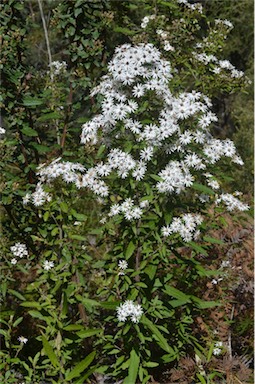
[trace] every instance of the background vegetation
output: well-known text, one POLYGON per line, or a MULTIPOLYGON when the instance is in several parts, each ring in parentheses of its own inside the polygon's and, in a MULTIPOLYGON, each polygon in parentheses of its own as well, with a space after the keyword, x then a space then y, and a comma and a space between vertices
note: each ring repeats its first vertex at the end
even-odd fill
MULTIPOLYGON (((177 49, 175 53, 165 52, 165 56, 180 73, 173 87, 180 92, 195 89, 204 93, 212 99, 214 111, 220 118, 213 128, 214 137, 233 139, 244 162, 243 168, 230 170, 229 189, 244 191, 246 201, 252 203, 253 174, 253 2, 249 0, 203 0, 204 14, 186 12, 186 25, 180 25, 184 9, 174 1, 62 0, 27 1, 3 0, 0 6, 1 30, 1 123, 6 132, 0 139, 1 191, 2 195, 1 216, 1 347, 0 377, 2 383, 108 383, 123 382, 127 384, 142 383, 252 383, 253 326, 253 273, 252 210, 247 214, 233 216, 213 209, 208 212, 207 223, 212 223, 206 239, 197 250, 179 243, 177 260, 172 253, 169 257, 169 271, 162 261, 159 277, 151 266, 144 272, 146 288, 135 277, 135 270, 129 271, 141 290, 147 290, 151 308, 151 319, 133 329, 128 323, 123 332, 114 321, 116 307, 119 303, 114 292, 123 289, 134 291, 137 285, 132 286, 129 276, 125 276, 125 284, 122 288, 115 259, 121 243, 127 260, 134 255, 133 243, 126 240, 127 232, 134 229, 100 224, 104 210, 91 192, 77 189, 58 180, 55 185, 52 200, 45 205, 37 207, 22 204, 26 193, 34 191, 38 180, 37 167, 60 157, 67 161, 78 161, 88 167, 103 156, 99 148, 80 145, 81 126, 100 110, 100 98, 91 95, 92 88, 98 85, 117 46, 126 43, 150 42, 162 50, 162 43, 155 32, 157 27, 168 28, 177 49), (218 35, 215 39, 215 49, 221 45, 220 54, 248 76, 250 83, 224 81, 213 78, 196 63, 193 69, 188 62, 192 50, 191 42, 197 41, 210 32, 209 23, 218 18, 230 20, 234 26, 225 42, 218 35), (13 264, 11 247, 18 242, 25 244, 30 255, 13 264), (55 61, 66 62, 68 68, 53 76, 49 64, 55 61), (150 24, 146 30, 141 28, 141 19, 150 14, 157 14, 157 24, 150 24), (163 276, 166 286, 171 279, 171 293, 157 296, 163 276), (218 356, 214 355, 215 339, 220 340, 224 346, 218 356), (54 268, 47 270, 43 267, 46 260, 54 262, 54 268), (42 18, 46 24, 50 50, 47 46, 42 18), (232 263, 230 268, 221 267, 224 260, 232 263), (18 339, 21 335, 27 339, 27 344, 18 339), (191 297, 201 299, 199 306, 191 297), (219 285, 212 282, 218 279, 222 279, 219 285), (165 300, 173 301, 165 307, 165 300), (39 2, 44 10, 40 13, 39 2)), ((151 232, 155 233, 159 220, 156 207, 149 219, 151 232)), ((165 258, 164 250, 159 250, 160 257, 165 258)), ((151 252, 156 244, 150 239, 151 252)))

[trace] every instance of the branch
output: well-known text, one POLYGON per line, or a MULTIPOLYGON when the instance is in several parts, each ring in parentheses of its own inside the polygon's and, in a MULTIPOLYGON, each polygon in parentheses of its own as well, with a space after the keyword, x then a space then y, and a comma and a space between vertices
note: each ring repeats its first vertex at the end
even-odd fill
MULTIPOLYGON (((51 53, 49 40, 47 28, 44 15, 42 6, 41 1, 42 0, 37 0, 39 5, 40 13, 42 21, 44 32, 46 43, 48 55, 49 61, 49 65, 51 68, 52 58, 51 53)), ((52 79, 52 75, 51 73, 51 77, 52 79)))

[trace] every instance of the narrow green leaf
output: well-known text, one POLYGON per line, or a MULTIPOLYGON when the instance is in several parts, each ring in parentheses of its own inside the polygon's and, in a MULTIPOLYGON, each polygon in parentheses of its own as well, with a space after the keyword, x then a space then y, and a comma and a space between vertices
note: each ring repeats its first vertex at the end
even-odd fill
POLYGON ((64 213, 68 213, 69 209, 68 204, 65 202, 61 202, 60 204, 60 208, 64 213))
POLYGON ((71 381, 74 378, 79 376, 91 363, 94 359, 96 354, 96 351, 91 352, 86 358, 76 365, 73 370, 66 375, 66 379, 67 381, 71 381))
POLYGON ((59 363, 57 357, 54 352, 53 349, 44 335, 42 335, 42 339, 43 347, 45 354, 47 355, 51 362, 54 367, 59 367, 59 363))
POLYGON ((88 329, 90 330, 81 331, 77 332, 77 336, 81 338, 87 338, 95 335, 100 333, 103 330, 99 329, 88 329))
POLYGON ((173 308, 175 308, 186 304, 188 302, 185 300, 175 299, 177 300, 170 300, 169 303, 173 308))
POLYGON ((44 320, 45 322, 45 319, 43 315, 39 312, 34 310, 31 310, 27 312, 32 316, 32 317, 37 318, 41 320, 44 320))
POLYGON ((19 317, 13 324, 13 327, 17 327, 23 320, 23 317, 19 317))
POLYGON ((224 244, 224 241, 221 240, 213 237, 205 236, 203 238, 204 241, 217 244, 224 244))
POLYGON ((25 97, 23 100, 23 105, 26 106, 37 106, 43 104, 43 101, 40 99, 35 98, 31 97, 25 97))
POLYGON ((10 289, 8 289, 8 292, 12 294, 14 296, 15 296, 21 300, 24 301, 26 300, 24 296, 18 292, 14 290, 10 289))
POLYGON ((32 142, 31 141, 30 146, 34 148, 38 151, 38 153, 42 154, 43 153, 50 152, 51 150, 51 148, 44 145, 39 144, 32 142))
POLYGON ((150 264, 150 265, 147 266, 144 270, 145 273, 149 276, 150 280, 153 280, 155 276, 157 270, 157 266, 155 265, 150 264))
POLYGON ((146 367, 151 368, 155 367, 159 365, 159 363, 155 362, 146 362, 148 363, 144 363, 145 368, 146 367))
POLYGON ((51 113, 46 113, 39 117, 38 117, 37 121, 39 122, 43 122, 49 120, 55 120, 61 118, 61 114, 57 112, 49 112, 51 113))
POLYGON ((127 248, 125 253, 126 259, 129 259, 132 255, 133 254, 136 247, 132 241, 130 241, 127 248))
POLYGON ((136 379, 138 374, 139 365, 140 361, 140 357, 136 354, 135 350, 132 350, 130 354, 130 360, 129 364, 128 375, 125 379, 123 383, 124 384, 131 384, 136 383, 136 379))
POLYGON ((175 354, 175 353, 172 347, 170 347, 167 341, 160 331, 159 330, 157 326, 152 323, 149 319, 144 316, 142 316, 141 323, 143 323, 146 327, 150 329, 153 335, 155 336, 158 343, 161 348, 165 351, 170 354, 175 354))
POLYGON ((25 135, 30 137, 34 137, 38 136, 38 135, 37 131, 29 127, 25 127, 21 129, 21 132, 25 135))
POLYGON ((41 308, 41 304, 37 302, 33 302, 34 301, 30 302, 22 302, 20 305, 24 307, 32 307, 40 309, 41 308))
POLYGON ((88 239, 85 237, 80 235, 72 234, 73 235, 69 235, 70 239, 72 239, 81 241, 85 241, 88 239))
POLYGON ((222 304, 220 302, 214 301, 206 301, 201 299, 194 296, 191 296, 192 299, 195 303, 197 307, 201 309, 212 308, 217 306, 221 306, 222 304))
POLYGON ((110 302, 104 302, 100 303, 100 306, 106 309, 116 309, 116 307, 121 303, 119 302, 114 302, 108 301, 110 302))
POLYGON ((207 382, 203 376, 200 374, 198 373, 196 374, 199 379, 201 384, 207 384, 207 382))
POLYGON ((79 331, 85 328, 83 327, 85 326, 78 324, 71 324, 62 328, 64 329, 62 330, 69 331, 77 331, 77 330, 79 331))
POLYGON ((189 296, 177 289, 173 287, 167 286, 165 288, 165 293, 166 293, 171 296, 179 300, 181 300, 185 303, 191 303, 190 296, 189 296))
POLYGON ((203 192, 205 194, 214 195, 215 193, 216 192, 212 189, 204 185, 197 183, 193 183, 191 187, 192 188, 197 191, 203 192))
POLYGON ((204 255, 207 256, 208 254, 206 250, 204 248, 192 241, 191 241, 187 244, 190 246, 196 251, 199 253, 204 255))
POLYGON ((136 32, 127 28, 119 27, 115 27, 114 30, 114 32, 118 32, 123 34, 125 35, 132 36, 136 34, 136 32))

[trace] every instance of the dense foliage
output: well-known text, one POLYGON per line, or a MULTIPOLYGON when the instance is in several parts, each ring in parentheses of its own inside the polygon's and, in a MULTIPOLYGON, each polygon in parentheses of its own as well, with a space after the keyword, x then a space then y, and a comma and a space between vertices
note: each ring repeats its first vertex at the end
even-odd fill
POLYGON ((23 1, 3 0, 1 6, 1 46, 2 126, 0 130, 2 215, 1 259, 1 345, 0 377, 2 383, 153 383, 251 383, 252 343, 252 225, 250 204, 252 191, 251 79, 252 74, 250 37, 252 33, 251 2, 242 0, 234 8, 227 0, 219 11, 216 1, 195 2, 186 0, 127 1, 103 0, 23 1), (240 36, 248 40, 247 44, 240 43, 240 36), (239 20, 241 13, 247 23, 239 20))

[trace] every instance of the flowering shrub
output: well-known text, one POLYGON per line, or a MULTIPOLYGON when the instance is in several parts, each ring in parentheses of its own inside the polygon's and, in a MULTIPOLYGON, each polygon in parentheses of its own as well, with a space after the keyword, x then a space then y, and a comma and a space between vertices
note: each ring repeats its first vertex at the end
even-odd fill
MULTIPOLYGON (((248 211, 249 206, 241 201, 240 192, 229 193, 226 168, 243 166, 243 162, 231 140, 218 138, 213 131, 218 121, 212 98, 221 91, 236 90, 248 82, 243 73, 232 66, 229 61, 218 58, 217 51, 232 26, 229 21, 217 19, 202 35, 200 21, 204 17, 201 4, 191 4, 186 0, 158 2, 159 13, 144 16, 136 27, 140 30, 133 40, 118 46, 99 83, 90 92, 91 107, 85 106, 89 116, 81 119, 81 147, 77 149, 68 128, 72 114, 73 87, 68 80, 70 66, 73 85, 83 71, 82 60, 86 58, 77 41, 90 48, 90 54, 98 57, 102 42, 94 48, 84 40, 78 21, 85 11, 78 0, 73 6, 64 2, 63 7, 70 13, 71 27, 57 9, 61 29, 68 24, 67 35, 72 41, 69 52, 72 64, 67 61, 52 61, 45 73, 46 79, 41 98, 23 97, 24 117, 19 126, 36 118, 35 129, 27 125, 18 132, 25 163, 16 173, 29 175, 29 183, 25 178, 20 181, 16 211, 22 212, 21 224, 11 220, 10 229, 16 234, 13 224, 21 225, 22 231, 3 257, 4 262, 3 293, 10 300, 11 316, 4 312, 2 335, 4 339, 3 362, 3 380, 35 382, 98 382, 147 383, 156 378, 163 379, 162 371, 175 367, 188 354, 192 360, 192 379, 205 383, 204 377, 224 379, 222 371, 207 366, 212 358, 231 353, 231 344, 221 340, 210 329, 204 337, 197 327, 198 318, 208 319, 205 312, 222 306, 221 296, 205 298, 203 294, 207 284, 218 285, 222 282, 224 263, 216 270, 210 267, 210 254, 214 245, 223 242, 209 232, 221 226, 217 218, 227 210, 234 213, 248 211), (40 137, 55 149, 52 153, 45 152, 39 159, 40 151, 44 151, 40 137), (36 148, 36 163, 29 163, 27 148, 36 148), (30 353, 26 348, 36 351, 27 360, 22 357, 30 353), (34 330, 30 334, 24 325, 25 321, 34 330), (68 107, 62 105, 68 90, 68 107), (47 106, 46 110, 32 110, 43 105, 47 106), (66 142, 70 142, 71 151, 65 150, 66 142), (40 126, 46 123, 46 135, 40 126), (31 142, 36 136, 38 144, 31 142), (72 38, 76 28, 77 38, 72 38), (27 142, 22 134, 29 136, 27 142)), ((11 219, 13 211, 6 196, 4 204, 11 219)), ((104 3, 95 2, 95 20, 104 3)), ((91 80, 97 73, 92 69, 91 80)))

